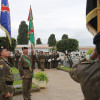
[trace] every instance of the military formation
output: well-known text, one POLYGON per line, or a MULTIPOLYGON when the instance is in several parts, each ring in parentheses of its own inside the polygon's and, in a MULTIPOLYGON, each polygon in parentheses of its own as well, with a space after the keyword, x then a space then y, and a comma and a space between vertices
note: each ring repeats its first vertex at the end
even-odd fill
POLYGON ((0 48, 0 100, 12 100, 13 98, 13 93, 14 89, 13 87, 14 77, 12 72, 11 67, 14 66, 19 70, 20 76, 22 79, 22 86, 23 96, 24 100, 31 100, 31 95, 30 91, 31 93, 32 81, 33 76, 34 78, 34 74, 33 70, 34 70, 37 63, 38 68, 42 70, 40 71, 44 71, 46 67, 47 68, 49 69, 52 68, 56 68, 58 66, 58 62, 61 60, 57 58, 59 58, 59 54, 55 51, 51 52, 53 53, 45 52, 41 51, 36 54, 32 50, 31 53, 33 55, 28 55, 28 48, 26 47, 22 47, 23 56, 19 51, 16 51, 14 59, 14 63, 10 63, 12 62, 12 58, 10 58, 11 56, 11 52, 6 49, 7 48, 1 47, 0 48))
MULTIPOLYGON (((35 53, 37 54, 33 53, 33 55, 29 55, 29 56, 32 60, 32 65, 33 63, 32 67, 34 70, 37 65, 38 69, 41 69, 43 72, 46 67, 48 69, 53 68, 57 68, 58 66, 59 60, 60 62, 59 53, 56 52, 58 51, 46 52, 41 51, 39 52, 35 53)), ((14 64, 17 69, 18 67, 19 58, 22 56, 21 53, 20 54, 17 50, 14 57, 15 61, 15 64, 14 64)))
POLYGON ((48 69, 53 68, 57 68, 58 67, 58 63, 60 60, 59 55, 60 54, 55 51, 51 52, 52 53, 46 52, 42 53, 44 52, 41 51, 37 53, 36 57, 36 61, 39 69, 41 69, 43 72, 46 67, 48 69))
MULTIPOLYGON (((32 100, 31 97, 31 96, 32 78, 34 77, 34 73, 33 70, 35 69, 35 65, 37 64, 39 69, 41 69, 43 72, 47 67, 48 69, 52 68, 56 68, 58 65, 59 60, 60 62, 59 55, 56 51, 54 51, 51 53, 47 52, 43 52, 41 51, 36 54, 35 55, 34 51, 31 51, 32 55, 28 55, 28 48, 26 47, 22 47, 22 49, 23 55, 21 55, 17 50, 16 55, 16 57, 18 57, 18 60, 16 60, 18 63, 16 68, 18 68, 20 75, 20 76, 22 79, 22 87, 23 99, 26 100, 32 100), (17 55, 18 53, 18 56, 17 55)), ((100 82, 99 84, 100 76, 100 66, 99 68, 100 60, 100 56, 99 58, 100 52, 100 45, 98 48, 97 46, 92 56, 91 56, 87 58, 89 59, 85 58, 77 64, 70 70, 70 74, 73 79, 77 82, 81 84, 82 91, 84 95, 85 99, 86 100, 99 100, 100 98, 100 82), (97 61, 95 63, 94 60, 98 57, 99 57, 97 61), (87 64, 88 60, 90 61, 94 61, 92 63, 88 63, 87 64), (99 55, 96 55, 97 54, 99 55)), ((10 58, 11 53, 6 48, 2 47, 0 49, 0 100, 12 100, 13 98, 13 94, 14 90, 13 85, 14 79, 13 74, 11 69, 11 65, 8 61, 9 56, 10 58)), ((96 41, 98 47, 98 42, 96 38, 95 42, 96 41)), ((100 33, 99 36, 100 38, 100 33)))

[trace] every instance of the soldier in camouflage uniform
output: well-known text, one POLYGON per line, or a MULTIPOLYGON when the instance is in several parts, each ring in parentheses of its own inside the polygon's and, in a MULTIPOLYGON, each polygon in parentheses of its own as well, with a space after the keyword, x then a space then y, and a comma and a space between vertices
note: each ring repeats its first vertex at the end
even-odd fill
POLYGON ((53 67, 54 68, 58 67, 57 66, 57 56, 58 58, 56 51, 53 51, 52 59, 53 67))
POLYGON ((21 55, 18 50, 17 50, 15 54, 15 61, 14 65, 18 70, 18 65, 19 59, 21 56, 21 55))
POLYGON ((32 63, 31 59, 28 55, 28 48, 27 47, 23 47, 22 49, 23 53, 22 57, 20 57, 18 66, 20 74, 21 78, 22 76, 23 83, 22 81, 23 92, 23 96, 24 100, 31 100, 31 93, 30 95, 32 84, 32 74, 33 76, 32 67, 32 63))
POLYGON ((40 58, 39 56, 40 62, 41 70, 44 71, 45 61, 45 56, 41 50, 40 58))
POLYGON ((93 40, 93 42, 96 46, 96 47, 91 55, 86 56, 86 58, 85 58, 78 63, 79 64, 74 65, 74 67, 72 67, 72 68, 69 73, 70 73, 70 75, 76 82, 80 83, 81 87, 85 100, 100 100, 100 31, 98 34, 97 32, 97 36, 96 34, 93 40))
POLYGON ((38 69, 41 69, 40 62, 40 58, 39 60, 40 56, 40 52, 38 52, 36 56, 36 60, 38 67, 38 69))
POLYGON ((49 63, 50 56, 48 51, 47 54, 47 68, 50 69, 50 61, 49 63))
POLYGON ((12 100, 13 96, 13 83, 14 79, 13 74, 10 68, 8 61, 6 60, 9 55, 10 57, 10 52, 8 51, 6 50, 8 49, 2 48, 0 50, 0 100, 12 100))

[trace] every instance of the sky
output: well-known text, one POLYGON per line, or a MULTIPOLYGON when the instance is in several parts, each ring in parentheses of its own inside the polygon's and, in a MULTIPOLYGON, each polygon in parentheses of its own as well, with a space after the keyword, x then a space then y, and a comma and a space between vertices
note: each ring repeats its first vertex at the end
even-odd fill
MULTIPOLYGON (((13 38, 17 39, 18 33, 18 29, 21 22, 22 21, 26 21, 27 24, 29 24, 29 22, 27 20, 29 12, 30 6, 30 4, 32 9, 33 15, 33 20, 35 35, 35 41, 37 38, 41 38, 42 43, 45 44, 48 42, 48 37, 49 39, 50 34, 55 34, 56 39, 57 41, 61 40, 61 38, 63 34, 67 34, 69 38, 73 38, 78 40, 79 42, 79 46, 93 46, 93 35, 87 30, 86 25, 86 0, 8 0, 9 2, 10 13, 11 19, 11 33, 13 38)), ((0 28, 0 36, 5 36, 5 34, 0 28)), ((0 9, 1 7, 1 1, 0 3, 0 9)))

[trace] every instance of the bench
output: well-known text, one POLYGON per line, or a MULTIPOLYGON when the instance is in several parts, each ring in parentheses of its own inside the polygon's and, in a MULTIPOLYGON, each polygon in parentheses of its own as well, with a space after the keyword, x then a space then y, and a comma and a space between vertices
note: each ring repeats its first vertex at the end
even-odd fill
MULTIPOLYGON (((21 78, 19 73, 12 74, 14 75, 14 81, 22 80, 22 78, 21 78)), ((18 84, 20 85, 14 85, 14 88, 18 88, 22 87, 22 84, 18 84)))

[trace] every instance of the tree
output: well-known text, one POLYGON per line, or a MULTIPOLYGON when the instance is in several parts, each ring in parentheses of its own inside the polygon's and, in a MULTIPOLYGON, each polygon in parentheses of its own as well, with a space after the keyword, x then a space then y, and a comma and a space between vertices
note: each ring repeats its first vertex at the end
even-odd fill
POLYGON ((72 67, 73 63, 72 58, 71 60, 70 52, 75 51, 78 49, 78 41, 75 39, 63 39, 59 41, 58 41, 56 45, 58 51, 65 53, 65 54, 67 57, 70 64, 70 67, 72 67), (67 55, 66 53, 67 50, 67 55))
POLYGON ((68 35, 67 34, 63 34, 62 39, 63 40, 64 39, 68 39, 68 35))
POLYGON ((18 34, 19 32, 17 39, 17 44, 21 45, 22 44, 28 44, 28 26, 25 21, 21 21, 21 24, 19 25, 18 34))
POLYGON ((36 41, 36 44, 42 44, 41 39, 39 37, 36 41))
POLYGON ((56 43, 56 39, 54 34, 51 34, 48 40, 49 47, 50 46, 55 46, 56 43))
MULTIPOLYGON (((8 41, 8 47, 10 51, 15 51, 16 43, 16 39, 15 38, 11 38, 12 44, 11 46, 8 41)), ((6 44, 7 40, 6 42, 6 37, 0 37, 0 46, 2 46, 6 48, 7 48, 7 42, 6 44)))
POLYGON ((70 39, 72 38, 68 39, 68 46, 67 51, 70 52, 78 50, 78 41, 75 39, 70 39))

